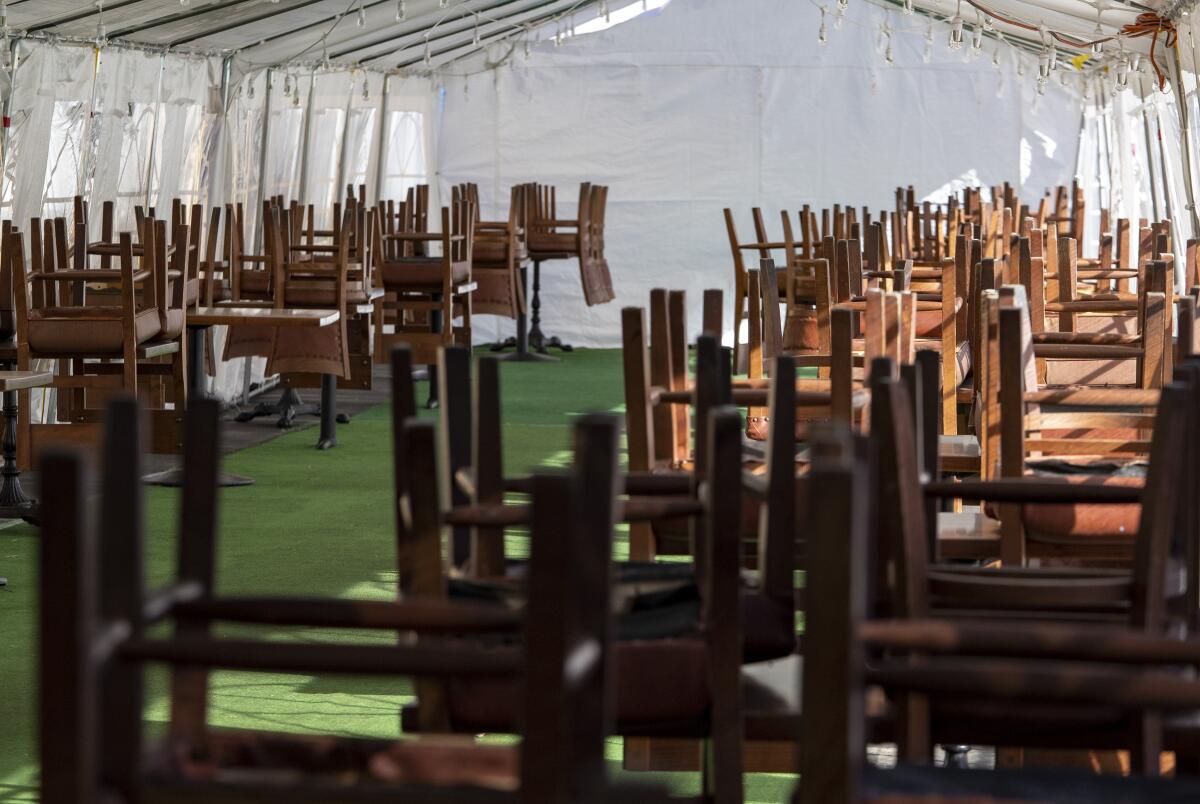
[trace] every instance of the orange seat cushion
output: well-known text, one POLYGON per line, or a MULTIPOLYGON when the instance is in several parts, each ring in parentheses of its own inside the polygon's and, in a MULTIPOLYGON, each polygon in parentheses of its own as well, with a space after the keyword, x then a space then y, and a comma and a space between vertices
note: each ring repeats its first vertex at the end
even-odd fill
MULTIPOLYGON (((1029 538, 1036 541, 1075 543, 1084 541, 1108 543, 1132 542, 1138 532, 1141 511, 1140 504, 1027 504, 1022 506, 1022 523, 1029 538)), ((1139 488, 1144 487, 1144 478, 1131 476, 1101 476, 1078 474, 1060 476, 1067 482, 1075 484, 1124 486, 1139 488)), ((990 503, 984 508, 989 517, 998 518, 997 509, 990 503)))
POLYGON ((915 319, 916 338, 933 338, 940 337, 943 313, 939 310, 918 310, 915 319))

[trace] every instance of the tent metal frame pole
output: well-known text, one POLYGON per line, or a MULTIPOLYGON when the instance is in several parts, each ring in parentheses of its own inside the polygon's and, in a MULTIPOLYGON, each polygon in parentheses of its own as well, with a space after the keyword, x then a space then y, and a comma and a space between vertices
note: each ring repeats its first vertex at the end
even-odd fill
MULTIPOLYGON (((5 121, 11 121, 11 110, 13 90, 15 88, 18 65, 18 57, 19 39, 13 39, 8 42, 10 71, 12 87, 4 100, 2 113, 5 121)), ((5 187, 7 159, 10 148, 12 135, 11 124, 4 126, 2 139, 0 139, 0 197, 2 199, 5 187)), ((13 207, 9 216, 15 218, 15 196, 14 194, 13 207)))
POLYGON ((313 123, 313 111, 315 99, 315 88, 317 73, 315 69, 310 72, 310 80, 308 97, 305 109, 305 123, 301 142, 300 161, 299 194, 298 199, 301 204, 309 204, 307 190, 309 167, 309 148, 313 123))
MULTIPOLYGON (((259 154, 259 175, 258 188, 259 194, 256 209, 251 210, 251 214, 255 215, 259 214, 266 196, 266 171, 271 115, 273 78, 274 68, 267 68, 266 73, 266 87, 263 108, 262 127, 259 154)), ((254 242, 255 253, 262 253, 263 226, 256 227, 254 242)))
POLYGON ((151 201, 151 195, 154 177, 154 164, 158 149, 157 145, 161 112, 163 105, 161 101, 164 81, 164 75, 166 66, 165 53, 159 55, 159 70, 154 105, 154 116, 145 175, 144 204, 148 215, 152 206, 151 201))
MULTIPOLYGON (((1179 117, 1181 134, 1180 151, 1185 184, 1186 207, 1189 214, 1191 226, 1191 237, 1196 238, 1200 233, 1200 212, 1196 209, 1195 190, 1196 175, 1193 160, 1193 143, 1187 97, 1183 85, 1184 76, 1177 42, 1173 50, 1174 78, 1172 82, 1176 101, 1177 113, 1179 117)), ((1177 269, 1182 269, 1181 261, 1176 261, 1177 269)))
MULTIPOLYGON (((346 110, 342 128, 342 135, 340 139, 340 151, 337 166, 336 181, 333 192, 333 201, 337 203, 345 181, 346 171, 347 143, 351 117, 354 110, 354 72, 349 72, 350 84, 346 105, 346 110)), ((331 221, 330 229, 335 229, 339 223, 331 221)))
POLYGON ((1159 220, 1158 182, 1155 176, 1155 170, 1152 141, 1149 121, 1148 102, 1145 91, 1144 78, 1138 81, 1142 101, 1141 116, 1146 152, 1147 169, 1150 185, 1152 217, 1155 221, 1159 220))
POLYGON ((216 145, 216 154, 220 159, 222 169, 228 172, 228 176, 218 177, 216 169, 211 172, 206 195, 206 207, 214 207, 213 200, 216 195, 215 189, 225 181, 229 199, 233 196, 233 183, 232 172, 228 171, 229 155, 233 146, 230 132, 229 117, 230 99, 232 92, 232 56, 227 56, 222 60, 221 87, 222 109, 220 119, 220 130, 216 145))
POLYGON ((380 120, 378 129, 379 135, 376 150, 376 164, 374 194, 374 201, 377 205, 382 199, 382 185, 385 174, 386 142, 388 105, 389 93, 391 86, 391 75, 384 75, 383 86, 380 99, 380 120))

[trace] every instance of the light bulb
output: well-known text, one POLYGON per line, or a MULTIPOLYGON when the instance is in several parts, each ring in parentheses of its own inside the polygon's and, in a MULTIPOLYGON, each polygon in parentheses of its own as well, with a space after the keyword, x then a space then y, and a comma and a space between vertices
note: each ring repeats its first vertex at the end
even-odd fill
POLYGON ((826 44, 828 40, 828 33, 825 20, 827 11, 826 6, 820 6, 820 23, 818 31, 818 42, 822 45, 826 44))
POLYGON ((364 101, 368 101, 370 97, 368 76, 364 75, 362 87, 362 98, 364 101))
POLYGON ((849 0, 837 0, 837 4, 840 11, 844 11, 848 9, 849 4, 849 0))
POLYGON ((598 7, 598 16, 603 16, 606 22, 610 21, 609 20, 609 12, 608 5, 606 0, 600 0, 598 7))
POLYGON ((1049 53, 1049 62, 1048 64, 1050 72, 1057 68, 1057 50, 1052 48, 1049 53))
POLYGON ((1044 79, 1049 75, 1050 69, 1049 62, 1050 64, 1049 53, 1045 52, 1039 55, 1038 68, 1038 74, 1040 79, 1044 79))
POLYGON ((406 9, 405 0, 398 0, 395 17, 397 22, 403 22, 406 18, 406 9))
POLYGON ((426 34, 423 60, 425 65, 428 66, 431 64, 431 48, 428 34, 426 34))
POLYGON ((246 97, 249 99, 253 99, 255 96, 255 92, 254 83, 252 79, 248 79, 246 86, 246 97))
POLYGON ((293 106, 298 107, 300 106, 300 93, 297 91, 293 96, 293 106))
POLYGON ((285 77, 283 87, 283 93, 285 97, 290 96, 292 92, 292 80, 290 74, 285 74, 285 77))
POLYGON ((1104 35, 1104 31, 1098 21, 1093 34, 1095 40, 1091 48, 1093 55, 1100 55, 1103 50, 1103 43, 1099 41, 1104 35))
POLYGON ((366 18, 365 9, 362 0, 359 0, 359 6, 356 19, 356 25, 361 28, 366 26, 366 18))
POLYGON ((912 15, 914 12, 914 0, 903 0, 902 13, 905 15, 912 15))
POLYGON ((977 57, 982 51, 984 35, 982 26, 978 26, 973 30, 972 41, 972 50, 977 57))
POLYGON ((1128 87, 1128 75, 1130 66, 1128 60, 1123 59, 1116 65, 1116 82, 1118 87, 1123 90, 1128 87))
POLYGON ((961 49, 964 43, 963 19, 956 17, 951 20, 951 29, 948 41, 948 45, 951 50, 961 49))
POLYGON ((448 0, 439 0, 439 8, 445 9, 448 5, 448 0))
POLYGON ((932 61, 933 51, 932 52, 934 36, 932 23, 930 23, 924 36, 924 45, 922 58, 924 63, 928 64, 932 61))
POLYGON ((1044 77, 1039 77, 1036 82, 1036 91, 1039 96, 1044 95, 1046 91, 1047 81, 1044 77))
POLYGON ((179 0, 180 5, 185 7, 189 5, 190 5, 190 0, 179 0))
POLYGON ((884 55, 886 63, 890 65, 894 64, 894 56, 892 47, 889 39, 889 43, 886 48, 884 55))
POLYGON ((572 15, 568 20, 568 35, 573 38, 576 34, 574 16, 572 15))
POLYGON ((473 36, 473 45, 477 48, 480 44, 479 18, 476 14, 473 36))

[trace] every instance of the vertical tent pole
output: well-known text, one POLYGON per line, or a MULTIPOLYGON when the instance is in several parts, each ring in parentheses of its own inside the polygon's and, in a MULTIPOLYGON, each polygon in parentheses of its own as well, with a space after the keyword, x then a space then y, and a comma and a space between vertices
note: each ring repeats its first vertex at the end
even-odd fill
MULTIPOLYGON (((270 128, 273 80, 272 75, 274 71, 271 67, 266 70, 266 86, 261 127, 261 134, 259 154, 259 179, 258 183, 259 195, 255 208, 250 210, 250 215, 257 215, 261 209, 266 191, 266 169, 270 128)), ((255 253, 262 253, 263 226, 256 227, 254 242, 255 253)))
POLYGON ((154 162, 157 150, 157 143, 164 78, 166 53, 160 53, 160 63, 154 102, 154 112, 145 177, 145 184, 143 196, 147 214, 152 206, 151 199, 151 193, 154 177, 154 162))
MULTIPOLYGON (((9 43, 9 61, 11 73, 11 77, 8 95, 4 99, 2 115, 5 122, 3 128, 3 135, 0 141, 0 200, 3 197, 8 155, 12 133, 10 128, 12 98, 16 84, 16 74, 18 66, 18 49, 19 39, 13 38, 9 43)), ((18 223, 15 218, 15 194, 10 215, 14 224, 18 223)))
POLYGON ((1138 84, 1142 102, 1141 114, 1146 153, 1147 169, 1150 185, 1152 214, 1155 221, 1159 220, 1159 211, 1158 192, 1153 153, 1153 143, 1150 130, 1148 106, 1149 102, 1146 96, 1144 78, 1139 75, 1138 84))
POLYGON ((315 87, 317 71, 314 67, 310 74, 310 84, 307 104, 305 112, 305 122, 301 144, 300 157, 301 161, 300 184, 298 199, 301 204, 309 203, 307 188, 309 167, 309 151, 315 99, 315 87))
MULTIPOLYGON (((1200 213, 1196 210, 1195 191, 1195 174, 1193 162, 1193 145, 1187 98, 1183 86, 1184 75, 1178 49, 1178 41, 1171 52, 1173 53, 1174 74, 1172 83, 1175 93, 1177 112, 1180 121, 1181 137, 1180 149, 1185 185, 1185 197, 1191 225, 1191 237, 1200 236, 1200 213)), ((1178 278, 1183 270, 1182 261, 1176 260, 1176 272, 1178 278)))
POLYGON ((374 194, 374 199, 376 203, 383 199, 382 185, 385 174, 385 165, 384 160, 387 155, 387 148, 386 141, 388 129, 388 98, 392 76, 388 73, 384 78, 380 101, 380 111, 379 134, 376 150, 377 161, 374 194))

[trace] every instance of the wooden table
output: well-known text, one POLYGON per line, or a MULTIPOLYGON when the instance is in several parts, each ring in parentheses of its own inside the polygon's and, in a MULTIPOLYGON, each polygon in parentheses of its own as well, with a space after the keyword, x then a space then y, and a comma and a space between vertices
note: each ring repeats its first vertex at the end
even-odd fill
MULTIPOLYGON (((265 306, 239 305, 231 303, 210 307, 200 307, 187 311, 189 395, 203 395, 206 382, 205 371, 205 343, 204 330, 212 326, 322 327, 337 323, 341 316, 341 311, 330 309, 281 308, 265 306)), ((322 404, 320 432, 317 449, 327 449, 336 445, 336 376, 322 375, 322 404)), ((147 476, 143 481, 153 485, 182 486, 182 471, 176 469, 147 476)), ((253 478, 222 473, 219 479, 219 486, 236 486, 253 484, 253 478)))

